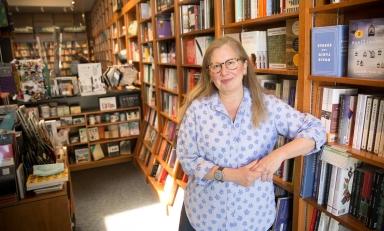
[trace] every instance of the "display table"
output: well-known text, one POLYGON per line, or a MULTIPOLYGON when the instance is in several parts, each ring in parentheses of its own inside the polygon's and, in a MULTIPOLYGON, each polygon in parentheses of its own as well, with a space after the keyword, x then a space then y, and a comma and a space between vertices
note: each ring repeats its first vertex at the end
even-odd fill
POLYGON ((28 196, 20 201, 7 204, 0 205, 0 231, 49 231, 53 230, 58 231, 72 231, 72 226, 71 217, 74 217, 72 201, 72 193, 70 187, 70 183, 66 183, 64 188, 61 191, 32 196, 28 196))

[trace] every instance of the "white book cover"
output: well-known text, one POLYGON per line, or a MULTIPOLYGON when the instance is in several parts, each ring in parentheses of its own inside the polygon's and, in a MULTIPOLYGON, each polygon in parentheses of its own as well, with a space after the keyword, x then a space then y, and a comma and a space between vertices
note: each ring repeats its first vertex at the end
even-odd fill
POLYGON ((381 99, 380 101, 378 117, 377 128, 377 130, 374 143, 374 153, 379 154, 380 140, 381 136, 383 132, 384 116, 384 99, 381 99))
POLYGON ((359 94, 358 97, 357 107, 355 119, 354 133, 353 138, 352 148, 360 150, 361 146, 362 133, 364 122, 365 112, 367 97, 371 95, 361 94, 359 94))
POLYGON ((373 142, 375 138, 376 134, 377 122, 379 107, 379 103, 380 99, 378 98, 373 98, 370 123, 369 127, 368 136, 367 147, 367 151, 372 152, 374 143, 373 142))
POLYGON ((339 222, 336 220, 332 218, 330 218, 329 229, 329 231, 338 231, 339 229, 339 222))
POLYGON ((317 204, 322 205, 323 203, 325 191, 325 187, 327 171, 327 162, 323 161, 321 161, 321 167, 320 178, 319 182, 318 191, 317 204))
POLYGON ((337 115, 340 101, 340 95, 343 94, 349 95, 353 95, 357 94, 357 89, 352 88, 338 87, 323 87, 323 94, 321 112, 321 123, 325 126, 327 134, 327 142, 336 142, 337 138, 337 130, 338 132, 337 125, 339 120, 337 115))
POLYGON ((362 150, 366 150, 367 145, 369 128, 371 115, 373 99, 372 97, 368 97, 367 100, 366 104, 364 120, 363 124, 362 135, 361 148, 362 150))

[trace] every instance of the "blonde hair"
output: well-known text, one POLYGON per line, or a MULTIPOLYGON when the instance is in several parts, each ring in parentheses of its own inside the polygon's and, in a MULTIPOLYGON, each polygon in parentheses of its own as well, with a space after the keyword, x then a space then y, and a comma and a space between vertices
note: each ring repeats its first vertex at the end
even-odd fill
POLYGON ((233 38, 224 36, 213 41, 208 48, 205 53, 202 64, 201 75, 200 79, 194 88, 189 92, 185 98, 179 111, 179 121, 181 121, 187 109, 191 104, 193 100, 213 95, 218 90, 214 84, 210 79, 209 73, 208 66, 211 62, 211 57, 213 52, 217 49, 225 45, 229 46, 238 54, 239 58, 248 62, 247 69, 247 74, 243 78, 243 85, 249 89, 251 99, 252 103, 251 109, 252 113, 252 124, 257 128, 264 119, 265 119, 267 114, 263 100, 262 88, 256 78, 254 69, 252 63, 249 58, 241 43, 234 39, 233 38))

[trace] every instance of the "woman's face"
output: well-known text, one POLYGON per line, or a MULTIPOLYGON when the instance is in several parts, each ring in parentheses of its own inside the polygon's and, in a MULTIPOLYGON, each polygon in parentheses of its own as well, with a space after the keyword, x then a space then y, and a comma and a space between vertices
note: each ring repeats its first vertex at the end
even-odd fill
POLYGON ((233 93, 237 91, 242 91, 243 85, 242 83, 243 77, 247 72, 247 62, 239 59, 239 55, 228 45, 223 45, 223 46, 214 50, 211 57, 211 61, 209 70, 210 76, 213 82, 218 89, 220 93, 233 93))

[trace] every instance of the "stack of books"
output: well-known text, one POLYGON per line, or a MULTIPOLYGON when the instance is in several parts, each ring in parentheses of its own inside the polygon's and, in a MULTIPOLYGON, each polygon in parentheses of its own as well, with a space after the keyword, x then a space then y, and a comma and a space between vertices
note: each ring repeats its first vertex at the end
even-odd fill
POLYGON ((37 194, 58 191, 63 189, 64 183, 68 181, 68 168, 63 168, 65 169, 61 172, 54 174, 46 176, 39 176, 31 174, 28 177, 26 185, 27 187, 27 191, 33 191, 37 194))

